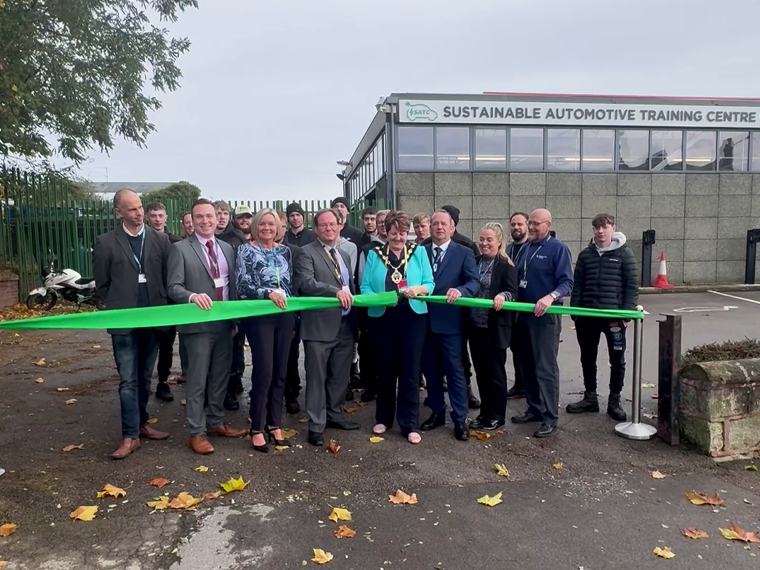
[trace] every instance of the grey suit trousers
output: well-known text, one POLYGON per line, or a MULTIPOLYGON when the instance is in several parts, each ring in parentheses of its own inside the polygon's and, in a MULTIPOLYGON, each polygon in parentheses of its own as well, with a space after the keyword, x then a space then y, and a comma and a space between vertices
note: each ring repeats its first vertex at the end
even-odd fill
POLYGON ((326 342, 318 341, 304 341, 306 380, 306 392, 305 396, 306 408, 309 419, 309 432, 322 433, 327 421, 340 421, 344 419, 342 407, 348 387, 350 370, 353 353, 354 339, 348 319, 342 318, 338 335, 335 340, 326 342))
POLYGON ((191 436, 204 435, 207 430, 221 425, 224 418, 223 404, 232 360, 232 341, 231 330, 217 333, 180 333, 180 338, 184 340, 188 358, 188 366, 185 389, 186 395, 186 414, 191 436), (204 410, 204 401, 208 402, 204 410))

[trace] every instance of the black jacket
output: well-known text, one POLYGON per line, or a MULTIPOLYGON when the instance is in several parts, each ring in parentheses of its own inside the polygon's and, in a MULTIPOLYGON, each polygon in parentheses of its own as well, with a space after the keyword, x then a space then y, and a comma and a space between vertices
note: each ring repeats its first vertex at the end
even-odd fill
MULTIPOLYGON (((500 256, 496 258, 492 273, 488 298, 492 299, 500 293, 509 293, 513 302, 517 297, 518 280, 516 267, 505 258, 500 256)), ((505 349, 510 346, 511 332, 515 312, 503 309, 500 311, 490 310, 488 317, 488 331, 492 334, 496 349, 505 349)), ((476 260, 479 265, 482 256, 478 256, 476 260)))
POLYGON ((638 304, 638 279, 636 261, 633 253, 625 243, 625 235, 616 232, 613 236, 613 243, 621 244, 617 248, 600 253, 593 242, 578 255, 574 275, 574 284, 570 302, 571 306, 598 309, 613 309, 634 310, 638 304))
POLYGON ((217 234, 218 239, 222 240, 232 246, 235 251, 241 245, 242 245, 248 242, 244 234, 233 225, 232 221, 230 221, 223 231, 219 234, 217 234))
POLYGON ((182 238, 173 234, 168 231, 164 230, 164 232, 167 236, 169 240, 170 244, 173 244, 183 240, 182 239, 182 238))
POLYGON ((362 241, 363 233, 362 231, 346 223, 340 234, 341 236, 354 243, 359 248, 362 241))
MULTIPOLYGON (((462 245, 473 251, 476 258, 480 256, 480 252, 479 248, 475 242, 471 239, 455 230, 455 231, 451 237, 451 241, 460 245, 462 245)), ((433 242, 431 237, 430 237, 422 241, 419 245, 426 245, 433 242)))
POLYGON ((290 228, 286 233, 284 240, 289 244, 299 247, 303 247, 316 240, 317 238, 315 233, 311 230, 304 228, 298 234, 294 234, 290 228))

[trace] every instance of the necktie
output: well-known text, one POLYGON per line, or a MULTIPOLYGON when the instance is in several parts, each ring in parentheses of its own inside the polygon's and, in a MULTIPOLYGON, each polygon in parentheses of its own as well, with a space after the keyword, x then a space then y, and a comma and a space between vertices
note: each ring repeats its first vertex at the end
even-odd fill
POLYGON ((437 271, 443 255, 443 251, 441 247, 437 246, 434 247, 435 255, 433 263, 433 271, 437 271))
MULTIPOLYGON (((216 281, 220 276, 218 261, 214 248, 214 244, 213 240, 209 240, 205 243, 210 261, 210 270, 212 278, 216 281)), ((223 301, 223 287, 215 287, 215 295, 217 301, 223 301)))
POLYGON ((329 252, 335 265, 337 271, 336 275, 340 276, 341 285, 344 285, 343 280, 341 267, 339 262, 335 248, 330 248, 329 252))

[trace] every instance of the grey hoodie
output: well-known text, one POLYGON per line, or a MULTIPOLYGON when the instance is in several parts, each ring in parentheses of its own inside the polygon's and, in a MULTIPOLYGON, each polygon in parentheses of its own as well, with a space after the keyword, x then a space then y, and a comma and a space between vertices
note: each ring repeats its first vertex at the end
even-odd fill
MULTIPOLYGON (((627 240, 626 236, 621 232, 614 232, 612 236, 610 244, 608 246, 600 248, 601 247, 596 246, 596 249, 600 256, 605 252, 617 250, 625 244, 627 240)), ((593 237, 592 240, 593 243, 593 237)))

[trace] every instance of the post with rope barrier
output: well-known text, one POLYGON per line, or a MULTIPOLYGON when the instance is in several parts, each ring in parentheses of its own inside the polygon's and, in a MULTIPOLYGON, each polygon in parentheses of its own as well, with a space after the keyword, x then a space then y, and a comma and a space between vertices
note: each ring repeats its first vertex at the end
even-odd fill
MULTIPOLYGON (((631 421, 619 423, 615 427, 616 433, 622 437, 629 439, 640 440, 649 440, 655 435, 657 431, 655 427, 641 422, 641 390, 643 355, 643 319, 635 319, 634 324, 633 369, 632 390, 632 408, 631 421)), ((643 307, 638 305, 637 310, 643 313, 643 307)))

